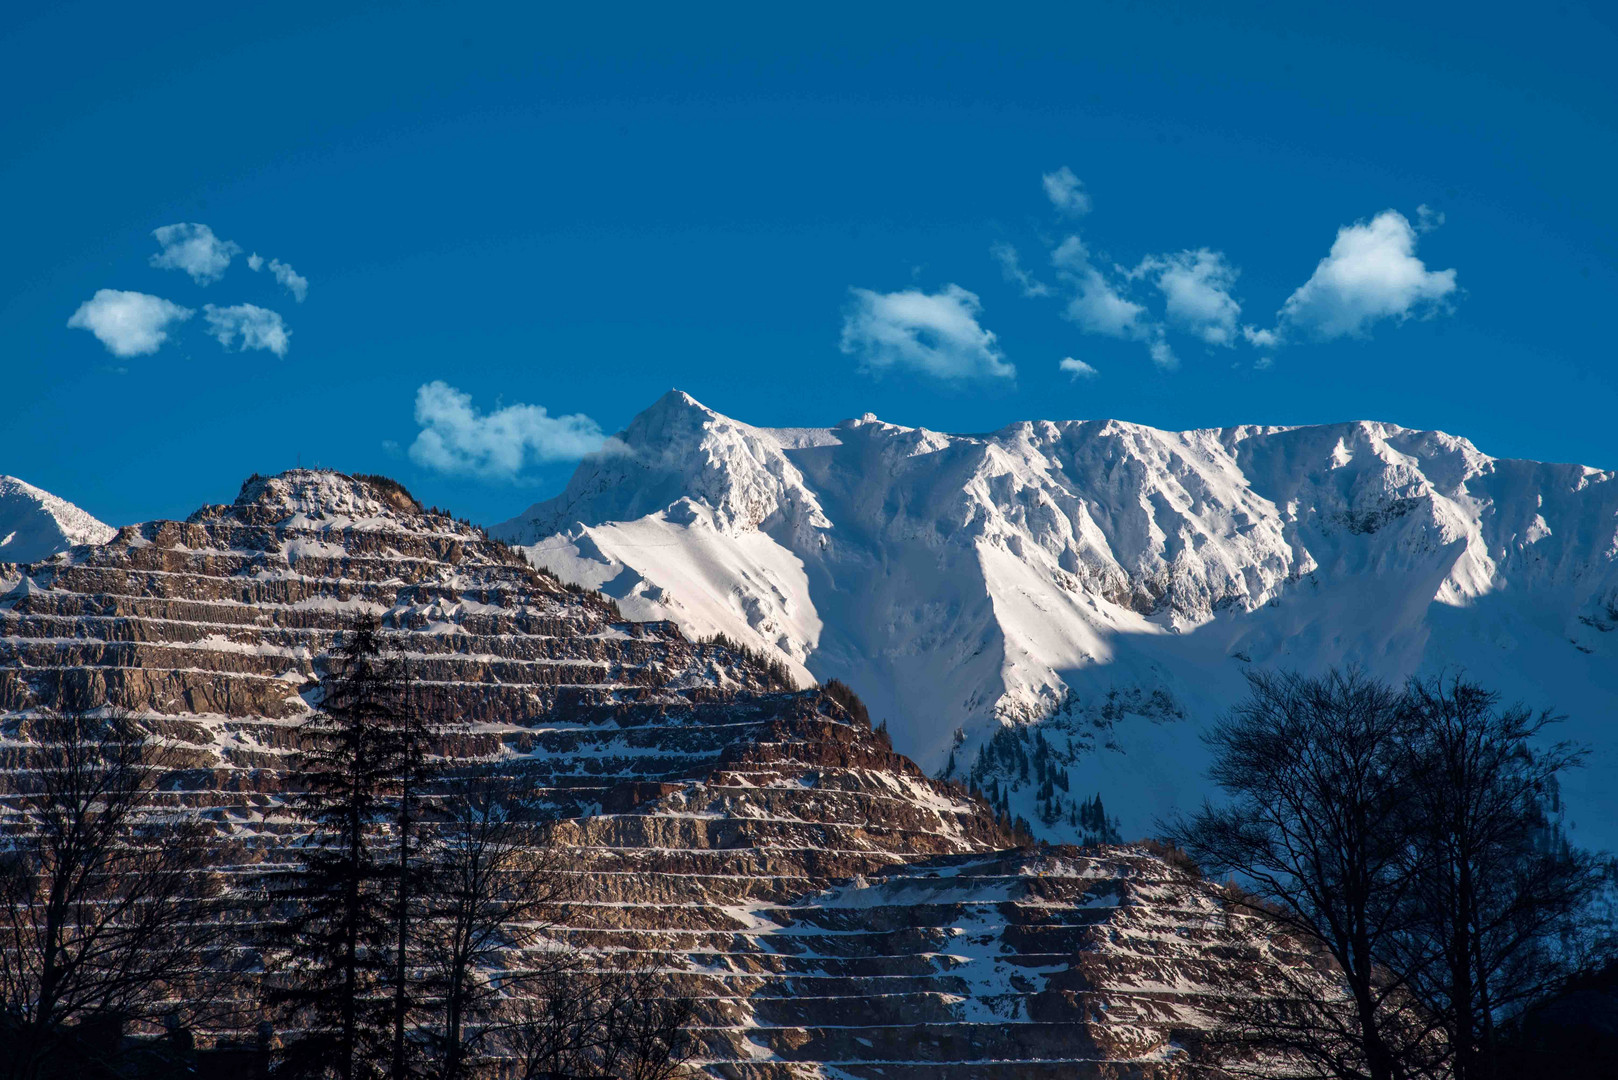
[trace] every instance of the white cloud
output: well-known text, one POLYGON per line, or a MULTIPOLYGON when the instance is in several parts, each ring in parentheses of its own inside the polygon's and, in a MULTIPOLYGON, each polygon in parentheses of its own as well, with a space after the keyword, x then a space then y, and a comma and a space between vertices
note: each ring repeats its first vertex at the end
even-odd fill
POLYGON ((138 292, 107 289, 100 289, 77 309, 67 322, 67 327, 89 330, 115 356, 126 357, 154 353, 167 338, 167 325, 191 318, 194 312, 163 298, 138 292))
POLYGON ((1064 165, 1054 172, 1041 175, 1046 195, 1059 211, 1075 216, 1082 216, 1091 210, 1091 201, 1081 182, 1068 166, 1064 165))
POLYGON ((1079 378, 1093 378, 1099 375, 1098 370, 1093 366, 1083 361, 1068 356, 1059 362, 1059 370, 1069 374, 1075 381, 1079 378))
POLYGON ((1416 314, 1428 316, 1446 309, 1446 299, 1456 292, 1456 270, 1429 271, 1415 253, 1418 232, 1402 214, 1390 209, 1369 220, 1340 228, 1328 256, 1320 261, 1310 279, 1289 297, 1280 311, 1280 337, 1290 337, 1293 329, 1324 341, 1345 336, 1363 336, 1372 323, 1387 318, 1402 321, 1416 314))
POLYGON ((290 335, 279 313, 250 304, 240 304, 225 308, 210 304, 204 307, 205 318, 209 325, 209 332, 228 350, 235 343, 238 352, 253 349, 265 349, 282 358, 287 353, 290 335))
POLYGON ((1253 346, 1259 348, 1274 348, 1280 345, 1280 337, 1275 330, 1257 328, 1251 325, 1243 325, 1242 330, 1242 336, 1253 346))
POLYGON ((471 396, 439 380, 419 387, 415 405, 415 420, 423 427, 407 452, 413 462, 436 471, 495 479, 515 480, 529 463, 577 460, 609 444, 595 420, 581 414, 551 417, 542 406, 515 404, 484 414, 473 407, 471 396))
POLYGON ((1417 232, 1423 234, 1439 227, 1445 223, 1445 215, 1441 212, 1433 210, 1424 203, 1417 206, 1417 221, 1415 227, 1417 232))
POLYGON ((219 279, 225 272, 232 258, 242 250, 237 244, 217 238, 208 225, 195 223, 178 223, 160 227, 152 232, 163 250, 150 257, 150 264, 155 268, 184 270, 197 284, 207 285, 219 279))
POLYGON ((1052 252, 1051 260, 1061 274, 1076 290, 1067 307, 1066 315, 1089 331, 1109 336, 1124 338, 1135 336, 1146 320, 1146 309, 1141 305, 1125 298, 1092 262, 1087 248, 1079 236, 1069 236, 1052 252))
POLYGON ((1129 276, 1151 278, 1165 298, 1165 311, 1169 320, 1210 345, 1231 346, 1236 342, 1241 307, 1231 294, 1239 271, 1227 263, 1222 253, 1205 248, 1146 258, 1129 276))
POLYGON ((276 259, 272 259, 269 263, 269 267, 278 282, 292 294, 296 302, 302 303, 307 296, 308 280, 295 272, 291 266, 276 259))
POLYGON ((1124 296, 1120 289, 1092 262, 1089 251, 1078 236, 1068 236, 1053 252, 1051 258, 1060 275, 1073 291, 1064 311, 1065 316, 1088 332, 1146 344, 1153 362, 1164 368, 1175 368, 1178 362, 1166 339, 1163 326, 1151 318, 1144 306, 1124 296))
POLYGON ((246 260, 250 269, 257 272, 267 265, 275 279, 290 292, 298 303, 302 303, 306 298, 308 287, 308 279, 298 274, 289 264, 274 258, 267 261, 255 251, 246 260))
POLYGON ((1003 274, 1006 280, 1019 285, 1025 297, 1038 297, 1050 295, 1049 287, 1033 278, 1029 272, 1022 267, 1016 248, 1006 242, 998 242, 990 248, 991 255, 1001 264, 1003 274))
POLYGON ((863 369, 873 371, 895 368, 910 368, 942 379, 1013 378, 1016 372, 997 345, 996 336, 977 322, 981 307, 978 296, 952 283, 936 294, 913 290, 883 294, 860 288, 851 289, 856 301, 844 320, 840 346, 844 354, 860 355, 863 369))
POLYGON ((1148 353, 1153 362, 1159 367, 1166 370, 1175 370, 1179 364, 1178 359, 1168 344, 1161 327, 1156 327, 1153 335, 1147 341, 1148 353))

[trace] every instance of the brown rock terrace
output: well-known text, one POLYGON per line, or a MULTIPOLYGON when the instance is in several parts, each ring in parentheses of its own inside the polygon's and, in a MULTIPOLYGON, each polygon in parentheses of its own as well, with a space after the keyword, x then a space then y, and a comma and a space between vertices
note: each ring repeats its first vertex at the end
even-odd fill
POLYGON ((0 695, 8 791, 27 767, 27 716, 36 709, 116 706, 134 711, 188 756, 162 797, 226 831, 241 847, 244 872, 271 863, 296 825, 281 807, 298 723, 309 711, 324 657, 355 612, 373 612, 403 647, 426 702, 446 724, 441 753, 455 761, 497 762, 544 793, 555 813, 554 837, 581 883, 564 935, 585 950, 650 953, 698 1003, 702 1072, 751 1080, 815 1076, 910 1078, 1161 1077, 1208 1074, 1197 1034, 1293 956, 1222 905, 1219 891, 1140 849, 1018 849, 983 801, 930 779, 825 691, 795 691, 781 672, 722 643, 690 642, 669 623, 630 623, 602 596, 567 588, 476 528, 420 506, 392 481, 305 470, 249 480, 233 504, 206 506, 187 519, 126 526, 112 540, 26 566, 0 565, 0 695))

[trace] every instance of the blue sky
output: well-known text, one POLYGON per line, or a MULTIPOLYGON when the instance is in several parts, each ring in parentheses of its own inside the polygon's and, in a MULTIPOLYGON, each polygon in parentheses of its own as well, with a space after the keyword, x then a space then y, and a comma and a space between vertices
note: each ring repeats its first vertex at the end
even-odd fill
POLYGON ((202 502, 228 500, 246 475, 303 463, 394 474, 423 498, 484 522, 502 519, 560 488, 580 454, 674 385, 741 420, 772 425, 829 424, 861 412, 950 431, 985 431, 1022 418, 1117 417, 1167 427, 1376 419, 1464 434, 1489 453, 1618 467, 1618 385, 1610 324, 1618 289, 1618 104, 1614 8, 1572 3, 1536 9, 1457 5, 1215 5, 738 7, 707 10, 371 5, 351 15, 326 6, 41 4, 0 26, 0 194, 10 216, 0 275, 0 370, 6 391, 0 469, 67 497, 111 523, 185 514, 202 502))

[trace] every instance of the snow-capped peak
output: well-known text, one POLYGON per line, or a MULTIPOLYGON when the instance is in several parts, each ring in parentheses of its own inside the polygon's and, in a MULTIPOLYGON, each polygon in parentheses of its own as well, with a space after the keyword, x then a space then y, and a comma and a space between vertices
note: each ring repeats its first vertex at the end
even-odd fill
MULTIPOLYGON (((1376 422, 1167 431, 1115 420, 1018 422, 990 434, 959 435, 883 423, 870 415, 827 428, 770 429, 743 424, 675 391, 636 418, 607 451, 584 461, 563 493, 493 530, 565 578, 610 592, 633 617, 676 619, 691 633, 723 633, 781 653, 803 677, 848 681, 890 725, 897 747, 937 772, 969 770, 1005 725, 1041 724, 1057 756, 1070 755, 1075 798, 1102 790, 1109 809, 1138 831, 1178 793, 1200 791, 1196 724, 1239 697, 1251 664, 1310 668, 1356 662, 1388 678, 1461 665, 1489 677, 1506 695, 1558 706, 1601 734, 1618 702, 1618 473, 1489 457, 1463 438, 1376 422)), ((1033 795, 1016 776, 1012 808, 1034 820, 1033 795)), ((1609 769, 1618 782, 1618 736, 1607 735, 1609 769)))
POLYGON ((43 559, 77 545, 106 543, 117 531, 73 504, 50 493, 13 477, 0 475, 0 562, 31 562, 43 559))

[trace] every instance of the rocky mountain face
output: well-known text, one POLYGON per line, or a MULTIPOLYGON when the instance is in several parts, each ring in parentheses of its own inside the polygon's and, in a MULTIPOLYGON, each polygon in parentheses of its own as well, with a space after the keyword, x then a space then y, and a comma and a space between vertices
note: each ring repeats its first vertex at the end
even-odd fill
POLYGON ((73 504, 15 478, 0 475, 0 562, 27 562, 45 558, 78 544, 100 544, 110 539, 116 530, 104 524, 73 504))
POLYGON ((831 693, 792 688, 777 669, 723 644, 694 641, 671 622, 633 622, 598 594, 568 588, 476 529, 423 509, 391 481, 299 471, 248 481, 233 504, 204 507, 188 519, 124 527, 107 543, 0 569, 0 797, 27 787, 30 715, 40 709, 115 706, 134 711, 188 757, 161 788, 166 807, 202 817, 235 843, 244 870, 274 862, 298 828, 281 804, 298 782, 289 765, 327 653, 354 612, 373 612, 408 656, 418 698, 445 725, 438 752, 451 762, 493 762, 549 799, 553 839, 578 886, 557 934, 594 955, 648 955, 698 1001, 699 1069, 712 1076, 782 1080, 791 1077, 1179 1077, 1209 1057, 1200 1033, 1283 966, 1307 961, 1223 906, 1221 891, 1140 848, 1020 848, 985 801, 929 777, 831 693))
POLYGON ((765 429, 738 422, 672 391, 579 468, 564 492, 492 530, 568 581, 604 590, 628 613, 775 649, 803 680, 836 678, 851 684, 891 726, 896 746, 936 776, 968 778, 1049 840, 1073 839, 1095 794, 1130 836, 1204 792, 1201 726, 1242 695, 1248 670, 1356 664, 1385 679, 1463 670, 1515 699, 1568 714, 1560 735, 1586 742, 1595 752, 1565 790, 1576 838, 1597 846, 1618 847, 1618 473, 1488 457, 1463 438, 1366 422, 1294 428, 1247 427, 1171 432, 1115 421, 1027 422, 982 435, 953 435, 883 423, 870 415, 826 429, 765 429))

